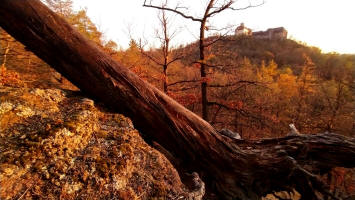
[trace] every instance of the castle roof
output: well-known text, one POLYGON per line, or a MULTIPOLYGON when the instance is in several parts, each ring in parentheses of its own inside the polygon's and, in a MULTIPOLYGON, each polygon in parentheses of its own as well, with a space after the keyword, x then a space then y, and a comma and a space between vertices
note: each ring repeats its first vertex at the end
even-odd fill
POLYGON ((242 30, 246 30, 244 29, 251 31, 251 29, 250 29, 246 27, 245 27, 244 23, 241 23, 236 29, 236 31, 242 30))

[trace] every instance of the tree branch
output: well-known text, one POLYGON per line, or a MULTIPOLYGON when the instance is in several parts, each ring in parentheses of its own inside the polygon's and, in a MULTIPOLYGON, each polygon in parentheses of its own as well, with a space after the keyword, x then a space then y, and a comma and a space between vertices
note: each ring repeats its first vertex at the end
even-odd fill
POLYGON ((219 85, 221 84, 210 84, 206 87, 211 87, 215 88, 222 87, 228 87, 235 86, 241 84, 256 85, 258 85, 259 82, 255 81, 240 80, 240 81, 235 82, 227 84, 219 85))
POLYGON ((149 4, 146 4, 146 1, 148 0, 145 0, 143 6, 146 7, 154 8, 156 9, 169 11, 173 12, 185 18, 190 19, 193 21, 203 22, 202 21, 202 19, 196 18, 192 16, 188 15, 185 15, 185 14, 181 12, 176 9, 174 9, 162 6, 158 6, 149 4))
POLYGON ((187 87, 183 87, 178 89, 169 89, 169 91, 174 92, 180 92, 194 89, 198 88, 197 84, 196 86, 187 87))
POLYGON ((145 56, 149 59, 155 63, 160 66, 163 66, 164 64, 158 61, 159 60, 145 52, 144 50, 140 48, 140 53, 145 56))
POLYGON ((236 11, 244 10, 255 7, 258 7, 264 4, 266 2, 263 0, 260 4, 254 5, 252 5, 249 1, 249 5, 244 7, 238 8, 229 7, 229 9, 236 11))
POLYGON ((177 84, 186 83, 190 83, 199 82, 199 80, 183 80, 181 81, 177 81, 173 83, 168 84, 168 86, 172 86, 177 84))
POLYGON ((176 57, 168 62, 167 64, 168 66, 173 63, 177 61, 182 59, 184 57, 182 56, 178 56, 180 57, 176 57))
POLYGON ((225 10, 231 6, 234 2, 235 1, 229 1, 229 2, 219 7, 215 10, 211 12, 206 15, 206 18, 212 17, 212 16, 221 12, 225 10))

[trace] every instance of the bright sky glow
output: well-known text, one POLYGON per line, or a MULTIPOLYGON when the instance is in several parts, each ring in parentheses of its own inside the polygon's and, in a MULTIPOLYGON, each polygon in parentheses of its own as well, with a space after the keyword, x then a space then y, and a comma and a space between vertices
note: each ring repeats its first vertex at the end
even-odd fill
MULTIPOLYGON (((288 30, 288 35, 293 39, 307 43, 308 45, 320 47, 323 52, 355 53, 355 0, 266 0, 265 4, 259 7, 240 11, 228 11, 216 16, 210 23, 218 28, 224 27, 227 25, 239 25, 242 21, 248 27, 255 31, 282 26, 288 30)), ((159 28, 157 15, 158 11, 154 9, 141 7, 144 0, 74 0, 75 9, 83 8, 87 8, 89 17, 98 25, 100 31, 104 32, 107 39, 113 39, 121 48, 127 48, 129 42, 130 34, 134 39, 143 38, 148 41, 150 45, 157 45, 155 38, 155 29, 159 28)), ((187 44, 197 39, 199 24, 183 18, 179 16, 174 16, 174 27, 179 27, 179 33, 174 39, 174 45, 187 44)), ((190 14, 197 14, 203 10, 205 6, 205 0, 180 0, 180 5, 188 5, 190 9, 190 14)), ((169 0, 170 3, 175 4, 179 0, 169 0)), ((243 0, 239 0, 236 4, 243 4, 243 0)))

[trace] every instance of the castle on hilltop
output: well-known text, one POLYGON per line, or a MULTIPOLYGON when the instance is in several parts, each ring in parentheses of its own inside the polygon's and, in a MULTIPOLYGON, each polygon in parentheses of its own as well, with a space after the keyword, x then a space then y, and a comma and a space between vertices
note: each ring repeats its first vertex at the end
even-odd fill
POLYGON ((251 36, 252 34, 252 30, 249 28, 245 27, 244 23, 241 23, 235 30, 235 35, 244 35, 251 36))
POLYGON ((287 39, 287 30, 283 27, 274 28, 270 28, 265 31, 263 31, 251 32, 253 31, 249 28, 245 27, 244 23, 241 23, 235 30, 235 35, 239 36, 240 35, 252 36, 252 37, 260 39, 281 39, 279 40, 287 39))

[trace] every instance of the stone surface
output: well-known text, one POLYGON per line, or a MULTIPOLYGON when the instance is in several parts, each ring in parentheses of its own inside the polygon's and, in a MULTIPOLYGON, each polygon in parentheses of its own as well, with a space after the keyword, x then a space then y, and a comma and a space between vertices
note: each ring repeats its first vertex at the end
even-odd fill
POLYGON ((66 92, 56 89, 37 89, 0 87, 0 199, 30 199, 167 199, 182 198, 187 195, 176 171, 166 158, 156 150, 147 145, 134 128, 131 121, 122 115, 111 113, 103 108, 96 106, 92 100, 77 96, 75 92, 66 92))

